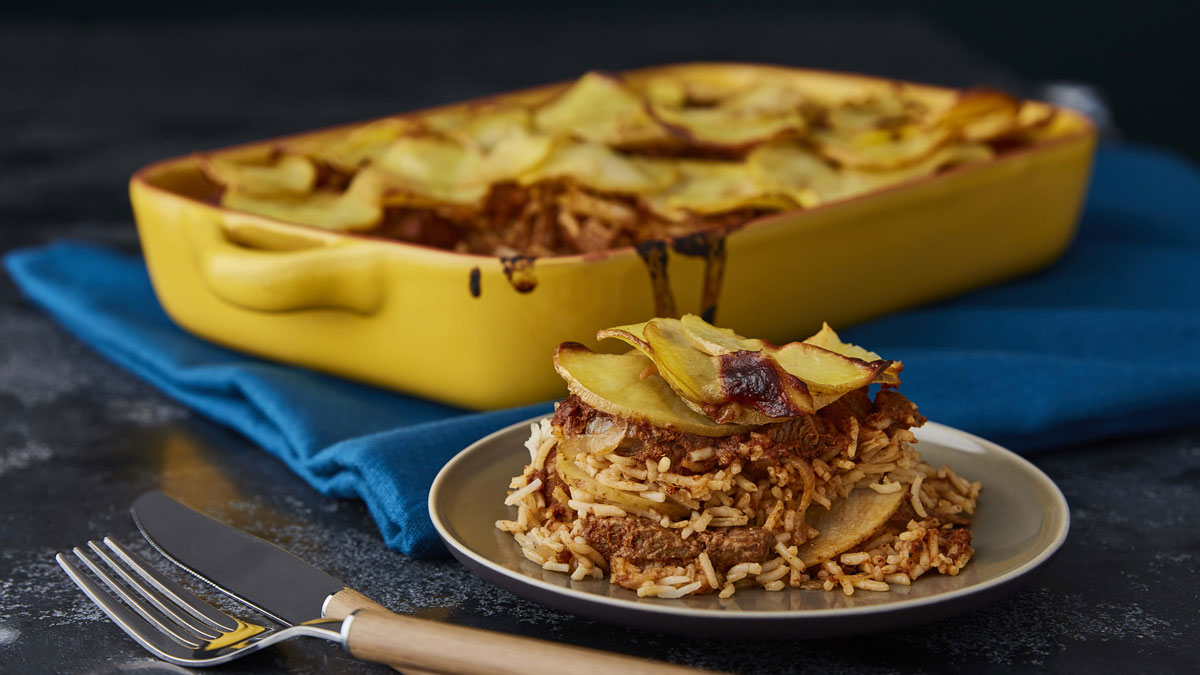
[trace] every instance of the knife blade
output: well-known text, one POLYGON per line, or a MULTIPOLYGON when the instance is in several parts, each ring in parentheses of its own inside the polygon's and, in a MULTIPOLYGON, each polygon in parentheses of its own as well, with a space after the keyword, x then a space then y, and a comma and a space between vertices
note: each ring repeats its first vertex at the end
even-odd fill
POLYGON ((258 537, 228 526, 186 506, 157 490, 141 495, 133 504, 131 510, 135 523, 145 538, 168 559, 197 577, 281 623, 295 625, 324 615, 330 597, 349 588, 346 584, 279 547, 258 537))

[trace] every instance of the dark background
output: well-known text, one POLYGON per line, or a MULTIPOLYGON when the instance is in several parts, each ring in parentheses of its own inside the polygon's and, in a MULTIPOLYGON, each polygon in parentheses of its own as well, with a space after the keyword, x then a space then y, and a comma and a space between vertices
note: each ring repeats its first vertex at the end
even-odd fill
MULTIPOLYGON (((1027 96, 1051 79, 1092 82, 1106 94, 1125 139, 1171 147, 1200 159, 1196 31, 1200 4, 868 2, 719 5, 705 2, 553 6, 541 3, 453 4, 204 2, 200 3, 67 3, 48 0, 0 13, 0 251, 71 237, 137 250, 125 184, 133 170, 156 159, 577 76, 587 68, 622 68, 693 59, 749 60, 863 72, 950 85, 994 84, 1027 96)), ((149 555, 126 512, 128 503, 145 489, 162 488, 224 520, 276 541, 396 610, 445 621, 742 672, 1197 672, 1200 587, 1195 524, 1199 522, 1200 428, 1048 451, 1032 458, 1064 490, 1073 511, 1072 535, 1058 558, 1029 588, 955 620, 858 639, 764 643, 691 639, 598 624, 519 600, 449 560, 416 561, 385 549, 361 502, 323 498, 249 441, 200 417, 91 351, 26 302, 6 275, 0 274, 0 625, 0 673, 176 671, 154 661, 91 606, 52 561, 62 549, 107 533, 149 555)), ((331 645, 299 643, 261 653, 220 673, 357 673, 365 670, 331 645)))
MULTIPOLYGON (((1094 83, 1107 95, 1120 129, 1129 140, 1177 148, 1195 158, 1200 157, 1200 67, 1196 33, 1200 23, 1200 2, 1067 1, 947 2, 941 0, 809 2, 616 1, 571 3, 518 0, 510 2, 417 2, 304 0, 293 2, 211 0, 200 3, 131 2, 104 3, 51 1, 24 3, 16 10, 6 10, 13 19, 70 23, 103 31, 111 23, 148 25, 160 20, 239 23, 256 17, 271 22, 343 20, 397 27, 397 39, 411 39, 402 29, 410 21, 423 23, 436 16, 446 20, 430 23, 428 58, 444 67, 507 68, 531 84, 547 77, 567 77, 586 66, 633 65, 621 57, 629 40, 664 42, 672 58, 770 58, 781 62, 919 77, 923 73, 897 70, 922 45, 902 40, 881 42, 868 32, 856 36, 851 24, 834 36, 816 34, 806 19, 834 13, 848 22, 876 23, 881 16, 893 17, 897 34, 904 35, 907 20, 927 23, 962 42, 987 60, 1007 66, 1027 84, 1064 80, 1094 83), (535 59, 542 63, 511 63, 486 57, 492 48, 516 41, 562 45, 551 33, 571 35, 576 54, 548 50, 535 59), (696 24, 730 24, 727 39, 712 40, 710 31, 700 31, 704 38, 691 40, 696 24), (483 28, 488 45, 473 42, 483 28), (487 26, 504 27, 505 31, 486 31, 487 26)), ((406 65, 383 59, 363 60, 363 70, 381 75, 406 65)), ((316 52, 355 53, 355 43, 315 41, 316 52)), ((36 69, 38 55, 30 54, 24 66, 36 69)), ((949 84, 964 84, 951 77, 934 78, 949 84)), ((204 54, 197 54, 197 67, 202 67, 204 54)))

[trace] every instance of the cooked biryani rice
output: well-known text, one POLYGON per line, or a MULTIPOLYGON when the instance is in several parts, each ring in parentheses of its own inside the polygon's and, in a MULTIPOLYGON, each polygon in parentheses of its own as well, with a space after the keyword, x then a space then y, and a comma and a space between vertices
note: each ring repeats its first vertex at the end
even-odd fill
POLYGON ((970 522, 982 486, 959 476, 947 466, 937 468, 921 460, 911 428, 926 422, 912 403, 895 391, 883 390, 872 400, 864 387, 813 414, 722 439, 694 436, 603 413, 573 396, 558 404, 554 417, 533 424, 526 445, 531 457, 522 474, 513 478, 505 504, 516 508, 516 519, 496 521, 497 528, 512 533, 526 558, 542 568, 570 575, 574 580, 603 577, 642 596, 672 598, 716 592, 724 599, 740 588, 801 589, 888 591, 893 584, 907 585, 928 572, 956 575, 972 558, 970 522), (809 522, 855 490, 902 494, 903 500, 892 517, 865 540, 807 566, 801 558, 804 544, 822 536, 809 522), (556 464, 566 458, 604 490, 593 495, 565 482, 556 464), (560 452, 566 439, 574 439, 571 453, 560 452))

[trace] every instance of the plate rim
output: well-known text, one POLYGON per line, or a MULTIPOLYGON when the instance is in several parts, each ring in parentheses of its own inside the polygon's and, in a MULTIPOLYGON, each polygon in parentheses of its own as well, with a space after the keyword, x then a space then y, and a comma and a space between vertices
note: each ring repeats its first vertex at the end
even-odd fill
POLYGON ((768 622, 793 619, 847 618, 861 615, 878 617, 882 615, 953 603, 972 596, 1000 590, 1018 580, 1039 570, 1057 554, 1068 538, 1071 522, 1069 503, 1057 484, 1037 466, 1024 457, 994 442, 954 427, 930 421, 917 430, 917 434, 932 432, 966 438, 1021 465, 1034 479, 1045 484, 1063 516, 1062 526, 1051 541, 1033 558, 1001 575, 980 583, 920 598, 903 599, 884 605, 866 605, 853 607, 816 609, 740 610, 736 612, 652 603, 637 603, 630 600, 595 594, 560 586, 516 572, 481 555, 451 535, 446 525, 439 516, 437 505, 447 475, 479 447, 499 436, 549 417, 544 413, 501 428, 473 442, 450 459, 439 471, 430 487, 427 507, 431 521, 444 544, 458 555, 466 556, 478 565, 513 581, 551 594, 561 600, 595 604, 618 610, 692 619, 768 622))

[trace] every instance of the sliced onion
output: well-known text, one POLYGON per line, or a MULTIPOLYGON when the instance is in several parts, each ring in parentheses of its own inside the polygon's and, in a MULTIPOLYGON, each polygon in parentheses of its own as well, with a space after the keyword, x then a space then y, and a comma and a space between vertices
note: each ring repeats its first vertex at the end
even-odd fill
POLYGON ((572 455, 579 453, 598 455, 605 455, 615 450, 626 436, 628 429, 627 423, 623 419, 614 424, 610 419, 597 418, 589 422, 586 434, 565 438, 562 443, 572 455))

